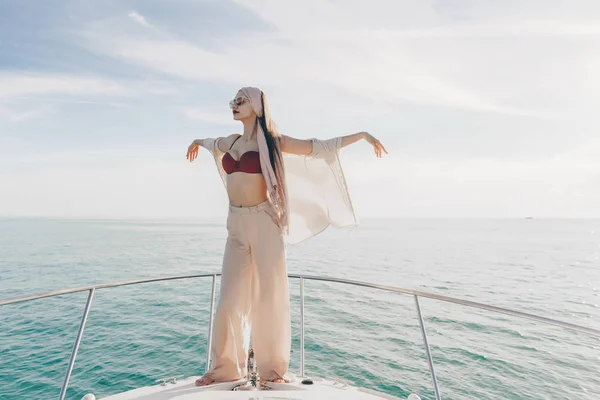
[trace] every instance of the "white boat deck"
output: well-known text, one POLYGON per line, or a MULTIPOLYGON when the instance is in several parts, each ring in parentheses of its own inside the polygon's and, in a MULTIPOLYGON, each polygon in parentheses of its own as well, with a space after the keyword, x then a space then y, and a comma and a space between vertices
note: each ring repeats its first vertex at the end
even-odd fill
MULTIPOLYGON (((302 384, 303 378, 293 377, 290 383, 267 383, 270 390, 233 391, 233 389, 241 384, 245 383, 245 378, 234 382, 218 383, 203 387, 197 387, 193 384, 198 377, 190 377, 179 381, 143 387, 122 393, 102 398, 102 400, 244 400, 272 399, 283 400, 330 400, 334 399, 355 400, 405 400, 397 397, 363 388, 355 387, 339 381, 311 377, 313 384, 302 384)), ((92 400, 96 398, 88 395, 81 400, 92 400)), ((419 396, 411 395, 409 400, 418 400, 419 396)))

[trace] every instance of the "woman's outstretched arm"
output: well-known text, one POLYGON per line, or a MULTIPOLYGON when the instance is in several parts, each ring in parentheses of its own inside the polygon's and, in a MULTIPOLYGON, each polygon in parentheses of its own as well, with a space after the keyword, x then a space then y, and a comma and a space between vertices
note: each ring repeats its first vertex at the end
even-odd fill
MULTIPOLYGON (((205 139, 195 139, 190 145, 187 152, 186 157, 190 162, 194 161, 197 157, 199 147, 205 147, 206 149, 205 139)), ((227 137, 221 137, 217 139, 217 147, 221 152, 225 152, 229 150, 229 148, 233 142, 240 134, 233 134, 227 137)))
MULTIPOLYGON (((303 140, 284 135, 282 134, 280 144, 282 152, 300 155, 309 155, 312 151, 312 140, 310 139, 303 140)), ((343 136, 341 147, 345 147, 362 139, 364 139, 373 146, 375 153, 377 157, 382 157, 382 152, 389 154, 379 140, 375 138, 367 132, 359 132, 351 135, 343 136)))

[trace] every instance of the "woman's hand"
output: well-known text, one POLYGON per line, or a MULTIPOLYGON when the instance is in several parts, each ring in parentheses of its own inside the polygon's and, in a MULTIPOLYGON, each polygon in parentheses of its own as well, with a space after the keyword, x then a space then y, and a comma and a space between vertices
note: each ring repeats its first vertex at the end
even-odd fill
POLYGON ((361 133, 366 141, 373 146, 375 153, 378 158, 382 158, 382 151, 388 154, 387 150, 384 147, 379 140, 374 137, 368 133, 366 132, 361 132, 361 133))
POLYGON ((186 159, 187 159, 191 162, 195 160, 198 154, 199 146, 200 146, 199 139, 197 139, 192 142, 188 148, 187 154, 186 155, 186 159))

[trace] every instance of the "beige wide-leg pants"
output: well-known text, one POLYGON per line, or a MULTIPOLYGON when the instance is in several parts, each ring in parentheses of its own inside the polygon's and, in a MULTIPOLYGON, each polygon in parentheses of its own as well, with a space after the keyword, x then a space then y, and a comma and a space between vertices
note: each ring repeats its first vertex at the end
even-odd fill
POLYGON ((223 260, 220 297, 213 325, 212 366, 206 374, 216 381, 227 381, 246 377, 250 330, 258 371, 262 379, 271 380, 283 376, 288 370, 291 346, 289 295, 284 238, 274 219, 275 213, 270 203, 267 201, 252 207, 230 207, 227 223, 228 236, 223 260))

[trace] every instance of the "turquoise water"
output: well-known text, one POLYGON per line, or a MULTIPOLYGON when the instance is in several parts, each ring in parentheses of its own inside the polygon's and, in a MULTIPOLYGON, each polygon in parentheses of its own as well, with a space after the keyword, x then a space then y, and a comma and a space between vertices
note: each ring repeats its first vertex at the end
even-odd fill
MULTIPOLYGON (((600 220, 407 220, 391 221, 367 220, 355 231, 329 230, 316 238, 288 250, 288 272, 355 279, 438 293, 538 314, 600 329, 600 220)), ((42 219, 0 219, 0 299, 65 288, 125 280, 219 271, 225 237, 224 221, 162 222, 124 221, 77 221, 42 219)), ((575 332, 425 299, 421 302, 443 399, 600 399, 600 341, 575 332)), ((90 391, 100 397, 154 383, 155 379, 171 375, 201 375, 205 369, 211 278, 97 290, 66 398, 77 400, 90 391)), ((428 399, 434 398, 412 297, 345 285, 308 281, 306 285, 306 374, 339 378, 404 398, 413 391, 428 399)), ((57 399, 88 293, 82 293, 0 307, 0 399, 57 399)), ((299 284, 291 279, 293 346, 291 372, 299 372, 299 284)))

